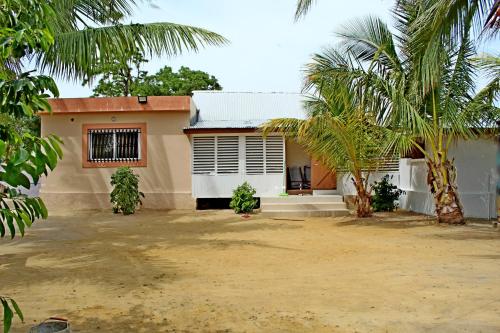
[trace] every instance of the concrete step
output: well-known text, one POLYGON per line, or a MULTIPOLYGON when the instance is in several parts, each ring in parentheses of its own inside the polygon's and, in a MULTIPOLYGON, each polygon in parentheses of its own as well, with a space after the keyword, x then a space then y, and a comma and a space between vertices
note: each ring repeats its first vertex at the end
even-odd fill
POLYGON ((339 191, 337 190, 313 190, 313 196, 326 195, 339 195, 339 191))
POLYGON ((346 209, 346 204, 343 202, 325 202, 303 203, 292 203, 286 202, 288 203, 261 203, 261 211, 280 211, 284 210, 289 211, 317 210, 325 210, 346 209))
POLYGON ((287 196, 265 197, 260 197, 261 204, 290 203, 328 203, 343 202, 343 197, 340 195, 322 195, 318 196, 310 195, 305 195, 301 196, 297 195, 298 196, 287 196))
POLYGON ((266 211, 262 211, 262 216, 270 218, 290 218, 313 217, 336 217, 345 216, 349 215, 349 211, 346 209, 334 209, 332 210, 303 210, 299 211, 295 210, 266 211))

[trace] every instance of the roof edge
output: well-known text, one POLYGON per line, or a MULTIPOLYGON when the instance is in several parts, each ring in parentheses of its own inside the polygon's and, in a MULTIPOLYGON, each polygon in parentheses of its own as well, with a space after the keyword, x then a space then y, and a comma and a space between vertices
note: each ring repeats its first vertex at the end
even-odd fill
MULTIPOLYGON (((172 111, 189 112, 191 109, 191 96, 147 96, 147 103, 139 103, 137 96, 128 96, 126 97, 100 97, 78 98, 61 98, 49 99, 53 114, 105 113, 110 112, 145 112, 172 111)), ((50 114, 46 110, 40 114, 50 114)))

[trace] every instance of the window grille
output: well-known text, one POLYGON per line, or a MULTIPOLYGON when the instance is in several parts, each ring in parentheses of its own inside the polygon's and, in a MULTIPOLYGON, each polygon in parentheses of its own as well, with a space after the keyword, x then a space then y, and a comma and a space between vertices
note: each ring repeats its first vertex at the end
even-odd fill
POLYGON ((139 161, 141 158, 141 148, 140 143, 141 129, 132 128, 130 129, 89 129, 87 134, 88 136, 88 161, 93 162, 114 162, 139 161))

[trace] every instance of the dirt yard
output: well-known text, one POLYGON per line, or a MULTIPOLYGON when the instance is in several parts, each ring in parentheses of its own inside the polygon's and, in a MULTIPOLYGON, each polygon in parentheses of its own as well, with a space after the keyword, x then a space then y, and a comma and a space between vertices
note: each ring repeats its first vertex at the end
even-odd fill
POLYGON ((75 332, 425 332, 500 332, 500 231, 493 229, 490 224, 473 224, 461 227, 434 226, 429 218, 409 214, 389 215, 359 222, 353 218, 319 218, 303 220, 273 220, 254 216, 246 220, 227 211, 181 212, 142 211, 134 216, 121 216, 106 212, 85 212, 54 216, 47 221, 36 223, 24 239, 0 240, 0 294, 8 294, 17 300, 26 316, 24 325, 16 318, 12 332, 27 332, 30 326, 50 316, 68 317, 75 332))

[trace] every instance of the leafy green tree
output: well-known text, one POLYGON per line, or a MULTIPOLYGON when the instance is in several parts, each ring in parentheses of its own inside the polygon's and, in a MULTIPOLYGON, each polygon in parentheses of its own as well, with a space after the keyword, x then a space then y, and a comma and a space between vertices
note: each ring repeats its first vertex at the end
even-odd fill
MULTIPOLYGON (((12 239, 18 231, 23 237, 26 228, 31 226, 36 219, 47 218, 48 214, 43 202, 39 197, 29 198, 19 193, 18 187, 30 188, 31 180, 36 184, 41 176, 54 169, 62 155, 60 139, 53 135, 43 138, 33 134, 25 127, 20 124, 20 120, 30 119, 39 111, 51 110, 47 100, 48 94, 58 95, 57 87, 52 78, 43 75, 33 76, 31 72, 22 72, 21 59, 27 55, 47 51, 53 44, 53 33, 46 24, 55 18, 55 13, 49 3, 43 1, 25 0, 1 0, 0 5, 0 174, 0 181, 7 186, 7 191, 0 192, 0 237, 4 237, 8 232, 12 239)), ((8 332, 12 323, 14 312, 23 320, 21 311, 13 299, 0 295, 0 301, 4 309, 3 314, 4 332, 8 332)))
MULTIPOLYGON (((104 96, 110 97, 136 95, 135 91, 137 86, 144 82, 147 72, 142 70, 141 69, 141 65, 147 61, 140 52, 135 52, 126 55, 124 58, 115 60, 111 63, 98 66, 92 73, 92 77, 96 75, 102 75, 93 91, 93 97, 104 96)), ((90 82, 88 79, 83 81, 82 85, 86 85, 90 82)))
POLYGON ((165 66, 155 74, 150 76, 146 76, 143 83, 136 85, 135 90, 136 95, 147 95, 156 96, 160 95, 173 96, 187 96, 192 95, 193 90, 223 90, 216 77, 200 70, 191 70, 190 68, 182 66, 178 72, 174 72, 171 67, 165 66))
POLYGON ((166 66, 159 70, 156 74, 148 75, 146 71, 141 70, 141 65, 148 61, 139 54, 134 54, 124 61, 120 62, 115 62, 110 65, 102 66, 100 74, 104 75, 93 90, 93 96, 135 96, 139 95, 146 96, 185 96, 192 95, 192 91, 197 90, 221 90, 222 88, 214 76, 202 71, 196 70, 192 70, 187 67, 181 67, 178 72, 174 72, 171 67, 166 66))

